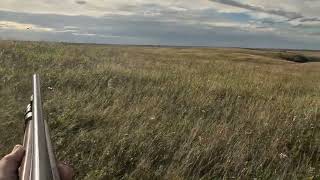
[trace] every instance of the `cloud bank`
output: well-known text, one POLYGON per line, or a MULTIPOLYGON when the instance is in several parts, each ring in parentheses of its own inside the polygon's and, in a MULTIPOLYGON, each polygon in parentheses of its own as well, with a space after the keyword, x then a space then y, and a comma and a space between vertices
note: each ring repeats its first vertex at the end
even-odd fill
POLYGON ((254 0, 200 0, 196 2, 192 0, 156 0, 151 2, 143 0, 92 0, 88 1, 80 0, 67 0, 63 2, 56 0, 47 1, 37 0, 24 1, 20 0, 2 0, 0 7, 0 39, 7 39, 60 41, 90 43, 143 44, 166 45, 209 46, 231 46, 269 48, 281 48, 320 49, 320 14, 316 8, 320 8, 320 1, 306 0, 302 3, 298 0, 285 0, 281 1, 271 0, 265 2, 254 0))

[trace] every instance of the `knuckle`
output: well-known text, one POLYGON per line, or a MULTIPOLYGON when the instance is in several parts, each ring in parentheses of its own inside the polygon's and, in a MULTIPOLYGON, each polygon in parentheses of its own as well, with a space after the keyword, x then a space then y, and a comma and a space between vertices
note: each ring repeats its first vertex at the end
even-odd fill
POLYGON ((9 154, 7 155, 6 155, 2 158, 1 162, 2 161, 5 163, 11 161, 13 159, 11 155, 9 154))

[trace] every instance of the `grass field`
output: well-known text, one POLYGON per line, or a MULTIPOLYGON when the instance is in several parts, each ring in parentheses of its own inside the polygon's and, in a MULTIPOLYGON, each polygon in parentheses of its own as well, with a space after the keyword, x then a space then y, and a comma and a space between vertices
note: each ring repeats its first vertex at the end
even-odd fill
POLYGON ((2 41, 0 47, 0 158, 15 145, 22 142, 23 134, 23 112, 31 94, 31 75, 35 72, 41 73, 44 105, 58 159, 70 161, 76 171, 76 179, 229 179, 320 179, 320 73, 319 52, 234 49, 186 48, 82 45, 55 43, 38 43, 2 41), (311 62, 299 63, 288 61, 297 54, 306 57, 311 62))

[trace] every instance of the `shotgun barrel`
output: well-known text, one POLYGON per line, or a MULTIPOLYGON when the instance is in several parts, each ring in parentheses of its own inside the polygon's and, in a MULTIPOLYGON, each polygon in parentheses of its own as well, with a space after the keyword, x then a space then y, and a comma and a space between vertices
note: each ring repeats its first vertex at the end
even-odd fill
POLYGON ((56 164, 56 160, 53 151, 50 138, 49 130, 47 122, 44 118, 43 113, 40 86, 40 79, 38 74, 34 74, 32 84, 33 94, 32 94, 30 103, 27 107, 25 114, 25 133, 23 143, 24 148, 26 149, 26 153, 20 169, 20 180, 60 180, 59 173, 56 164))

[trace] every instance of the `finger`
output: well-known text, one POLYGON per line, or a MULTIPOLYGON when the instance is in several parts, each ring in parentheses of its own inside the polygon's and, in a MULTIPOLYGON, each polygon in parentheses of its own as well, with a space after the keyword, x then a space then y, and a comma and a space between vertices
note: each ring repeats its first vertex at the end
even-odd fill
POLYGON ((73 169, 69 166, 63 163, 59 163, 58 166, 58 168, 61 180, 72 180, 74 175, 74 173, 73 169))
POLYGON ((7 155, 3 158, 9 166, 13 166, 14 168, 18 168, 20 165, 25 153, 25 151, 23 147, 23 146, 20 145, 16 145, 10 154, 7 155))

